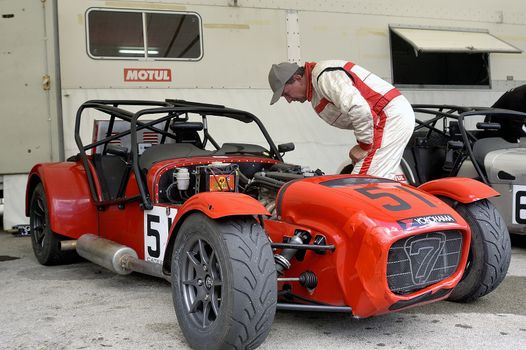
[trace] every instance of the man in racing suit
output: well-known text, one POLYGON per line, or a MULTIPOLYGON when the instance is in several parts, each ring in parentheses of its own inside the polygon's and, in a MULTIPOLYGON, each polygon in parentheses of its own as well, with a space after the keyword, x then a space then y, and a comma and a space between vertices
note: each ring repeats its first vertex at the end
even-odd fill
POLYGON ((294 63, 285 62, 272 65, 269 74, 269 83, 274 93, 270 104, 274 104, 282 95, 289 103, 294 101, 303 102, 310 101, 318 116, 329 124, 339 128, 353 130, 358 144, 350 149, 349 156, 354 163, 353 174, 364 174, 399 180, 406 179, 398 170, 404 149, 414 131, 415 115, 409 102, 389 83, 361 67, 350 62, 338 60, 331 60, 314 63, 306 63, 303 68, 294 63))

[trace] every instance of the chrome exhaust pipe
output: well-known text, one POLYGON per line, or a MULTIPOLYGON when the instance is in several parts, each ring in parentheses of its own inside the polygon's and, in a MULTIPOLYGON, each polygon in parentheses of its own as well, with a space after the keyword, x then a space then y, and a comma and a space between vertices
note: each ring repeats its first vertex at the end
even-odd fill
POLYGON ((169 276, 166 276, 163 272, 163 268, 162 264, 159 264, 145 261, 128 255, 122 258, 122 265, 127 269, 152 276, 166 279, 170 280, 169 276))
POLYGON ((138 259, 137 253, 132 249, 109 240, 100 237, 93 234, 84 234, 77 240, 76 247, 77 253, 82 257, 94 263, 104 267, 118 274, 125 275, 130 273, 133 271, 127 265, 126 261, 130 259, 138 259))
POLYGON ((63 240, 65 241, 60 241, 60 250, 63 251, 67 251, 74 250, 76 249, 77 241, 78 240, 63 240))

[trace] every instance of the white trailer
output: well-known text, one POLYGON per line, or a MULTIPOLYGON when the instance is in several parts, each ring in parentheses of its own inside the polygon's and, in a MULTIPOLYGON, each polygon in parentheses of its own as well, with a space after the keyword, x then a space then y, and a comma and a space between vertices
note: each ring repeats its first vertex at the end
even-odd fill
MULTIPOLYGON (((428 103, 490 106, 506 89, 526 83, 526 16, 526 2, 517 0, 490 1, 480 0, 425 2, 417 0, 402 0, 394 2, 341 0, 337 1, 253 0, 145 0, 141 1, 63 0, 0 0, 0 62, 2 81, 0 88, 1 107, 0 174, 3 178, 5 228, 26 222, 23 209, 26 175, 35 163, 63 160, 77 152, 73 137, 75 113, 80 104, 90 99, 157 99, 175 98, 213 103, 250 111, 262 119, 277 143, 293 141, 297 149, 286 157, 289 162, 309 165, 332 174, 347 156, 348 148, 355 142, 352 133, 331 127, 318 119, 308 104, 287 104, 284 100, 271 107, 267 75, 270 64, 285 61, 305 62, 327 59, 347 59, 358 63, 398 86, 412 103, 428 103), (417 68, 414 60, 417 56, 421 65, 417 68)), ((94 121, 86 118, 83 130, 90 130, 94 121)), ((93 134, 88 131, 84 136, 89 140, 93 134)))

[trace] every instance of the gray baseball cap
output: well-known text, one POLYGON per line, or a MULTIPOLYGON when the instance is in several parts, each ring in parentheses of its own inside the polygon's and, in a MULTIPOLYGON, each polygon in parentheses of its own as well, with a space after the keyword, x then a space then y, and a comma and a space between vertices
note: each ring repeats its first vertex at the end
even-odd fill
POLYGON ((268 78, 269 82, 271 88, 274 93, 270 103, 271 105, 277 102, 282 95, 286 82, 290 79, 299 68, 298 64, 289 62, 284 62, 277 64, 273 64, 269 72, 268 78))

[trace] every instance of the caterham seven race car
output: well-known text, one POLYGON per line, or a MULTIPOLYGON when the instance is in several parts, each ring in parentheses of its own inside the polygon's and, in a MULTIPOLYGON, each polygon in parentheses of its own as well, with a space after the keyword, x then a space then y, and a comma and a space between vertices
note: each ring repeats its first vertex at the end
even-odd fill
POLYGON ((499 193, 484 183, 464 178, 444 178, 424 183, 418 187, 386 179, 364 176, 328 175, 282 161, 283 154, 294 149, 292 144, 275 145, 260 120, 250 113, 221 106, 174 100, 161 101, 98 101, 85 102, 76 114, 75 139, 80 152, 65 162, 38 164, 32 170, 28 179, 26 212, 30 219, 33 250, 38 261, 45 265, 68 263, 80 256, 120 274, 138 272, 166 279, 171 282, 174 307, 180 328, 191 347, 201 349, 232 348, 255 348, 263 342, 270 331, 276 310, 347 312, 356 317, 368 317, 445 299, 462 302, 472 301, 494 290, 506 275, 511 255, 509 235, 504 220, 489 199, 499 193), (96 126, 89 144, 83 144, 81 129, 94 121, 96 126))

